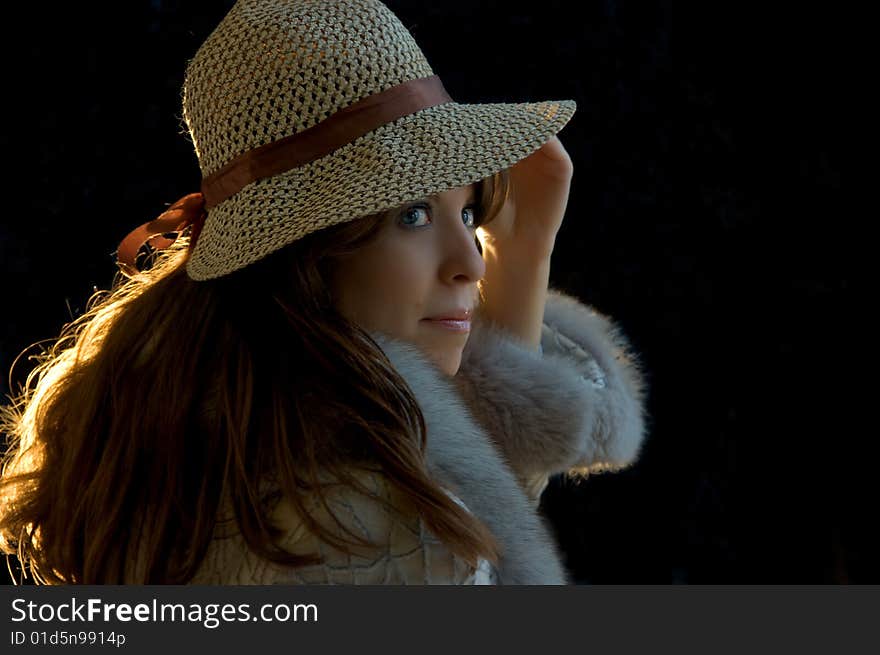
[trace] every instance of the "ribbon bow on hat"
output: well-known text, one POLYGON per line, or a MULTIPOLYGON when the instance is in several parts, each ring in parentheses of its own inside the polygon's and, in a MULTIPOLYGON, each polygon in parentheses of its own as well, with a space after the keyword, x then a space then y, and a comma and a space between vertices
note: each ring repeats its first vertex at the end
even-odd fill
POLYGON ((142 225, 128 234, 120 244, 117 250, 117 262, 131 274, 137 273, 136 258, 139 251, 147 243, 156 250, 164 249, 171 245, 186 227, 192 226, 190 242, 188 248, 191 253, 205 221, 206 213, 204 196, 200 191, 186 195, 177 201, 157 218, 142 225), (172 238, 165 237, 168 233, 175 233, 172 238))

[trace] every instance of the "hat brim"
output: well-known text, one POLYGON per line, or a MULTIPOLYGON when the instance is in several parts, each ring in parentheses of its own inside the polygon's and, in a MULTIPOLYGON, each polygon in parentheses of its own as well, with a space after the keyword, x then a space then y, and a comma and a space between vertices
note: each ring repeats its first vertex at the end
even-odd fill
POLYGON ((243 268, 318 229, 384 211, 428 195, 471 184, 506 169, 537 150, 566 125, 577 109, 574 99, 528 103, 498 103, 464 104, 451 102, 421 110, 380 127, 325 156, 296 169, 248 184, 234 195, 211 209, 186 267, 189 278, 199 281, 217 278, 243 268))

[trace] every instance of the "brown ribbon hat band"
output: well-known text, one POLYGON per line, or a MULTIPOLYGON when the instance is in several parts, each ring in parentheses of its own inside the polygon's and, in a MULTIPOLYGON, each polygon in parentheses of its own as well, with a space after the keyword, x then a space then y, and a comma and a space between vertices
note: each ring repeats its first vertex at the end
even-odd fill
POLYGON ((188 194, 177 201, 157 218, 140 226, 126 236, 117 249, 117 261, 129 274, 137 271, 135 260, 141 248, 147 243, 156 251, 170 246, 178 236, 168 237, 170 233, 179 233, 189 226, 193 227, 189 247, 191 253, 207 217, 207 211, 231 197, 250 183, 299 167, 326 155, 383 125, 421 110, 452 101, 437 74, 429 77, 411 80, 360 100, 340 110, 320 123, 303 131, 253 149, 235 158, 214 173, 203 179, 200 192, 188 194))

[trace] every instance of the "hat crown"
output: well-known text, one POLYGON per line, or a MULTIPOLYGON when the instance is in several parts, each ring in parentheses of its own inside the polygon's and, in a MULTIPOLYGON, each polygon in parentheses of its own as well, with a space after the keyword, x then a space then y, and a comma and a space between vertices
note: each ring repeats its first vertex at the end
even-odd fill
POLYGON ((207 177, 244 152, 306 130, 361 99, 400 84, 434 74, 424 54, 398 18, 379 0, 239 0, 205 41, 187 66, 183 94, 183 116, 196 152, 203 177, 207 177))

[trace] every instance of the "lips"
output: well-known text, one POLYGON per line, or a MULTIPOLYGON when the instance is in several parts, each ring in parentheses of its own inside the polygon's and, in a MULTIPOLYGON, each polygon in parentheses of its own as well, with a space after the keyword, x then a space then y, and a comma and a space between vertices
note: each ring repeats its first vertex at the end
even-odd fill
POLYGON ((472 308, 455 308, 451 310, 445 311, 434 316, 428 317, 422 320, 433 328, 437 328, 449 332, 464 334, 470 333, 471 323, 472 308))
POLYGON ((424 320, 442 320, 463 321, 470 320, 472 313, 472 309, 457 309, 434 316, 428 317, 424 320))

